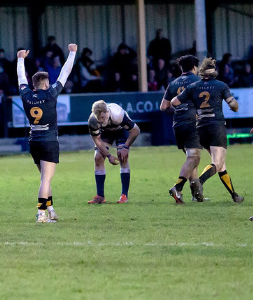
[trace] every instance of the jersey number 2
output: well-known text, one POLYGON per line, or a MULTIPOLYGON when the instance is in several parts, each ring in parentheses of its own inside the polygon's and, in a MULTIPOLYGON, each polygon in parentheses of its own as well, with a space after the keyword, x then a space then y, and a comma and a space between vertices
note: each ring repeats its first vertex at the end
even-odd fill
POLYGON ((200 106, 200 108, 205 108, 210 107, 210 104, 208 102, 210 98, 210 93, 208 92, 203 92, 199 94, 200 99, 201 98, 204 98, 204 100, 200 106))
POLYGON ((34 107, 30 109, 30 114, 34 119, 35 117, 34 124, 38 124, 43 114, 43 112, 41 108, 37 107, 34 107))

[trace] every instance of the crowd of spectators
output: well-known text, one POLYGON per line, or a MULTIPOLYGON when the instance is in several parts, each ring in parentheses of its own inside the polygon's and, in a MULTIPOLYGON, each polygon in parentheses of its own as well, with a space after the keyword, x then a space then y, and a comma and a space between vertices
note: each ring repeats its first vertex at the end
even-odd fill
MULTIPOLYGON (((128 91, 138 91, 138 75, 137 52, 133 49, 124 43, 120 43, 117 50, 106 65, 97 65, 92 58, 92 50, 88 48, 83 48, 80 56, 76 61, 74 68, 64 88, 63 93, 115 92, 128 91)), ((164 91, 170 82, 180 75, 181 72, 172 58, 171 49, 171 43, 169 39, 164 37, 162 29, 157 29, 155 38, 149 44, 147 50, 147 77, 148 91, 164 91)), ((51 84, 55 82, 65 61, 64 51, 57 45, 55 36, 49 36, 47 44, 41 50, 38 56, 34 58, 29 57, 25 60, 26 74, 29 84, 32 88, 32 75, 37 71, 45 71, 49 73, 49 79, 51 84)), ((252 54, 248 61, 233 61, 231 53, 225 53, 221 61, 217 62, 218 72, 218 79, 225 82, 231 87, 253 87, 253 74, 252 70, 253 60, 253 48, 252 54)), ((10 61, 6 58, 4 49, 0 49, 0 96, 18 95, 18 88, 16 71, 17 59, 10 61)), ((196 50, 196 44, 194 40, 193 47, 183 54, 195 54, 196 50)))

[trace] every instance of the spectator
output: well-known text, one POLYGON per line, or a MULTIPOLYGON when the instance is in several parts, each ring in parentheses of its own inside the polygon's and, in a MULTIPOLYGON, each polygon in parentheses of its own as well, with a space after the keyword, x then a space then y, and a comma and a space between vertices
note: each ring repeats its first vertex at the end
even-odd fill
POLYGON ((157 29, 156 32, 156 37, 150 43, 148 47, 148 56, 152 59, 153 63, 153 67, 156 68, 158 64, 158 60, 162 58, 165 62, 166 66, 168 66, 170 61, 171 55, 171 43, 169 39, 163 37, 163 30, 161 29, 157 29))
POLYGON ((246 62, 244 65, 244 67, 241 74, 239 75, 238 84, 241 87, 253 87, 253 75, 251 71, 251 67, 250 63, 246 62))
POLYGON ((86 57, 80 57, 82 58, 78 60, 77 64, 78 64, 76 69, 77 69, 78 74, 76 75, 78 76, 81 88, 81 92, 100 92, 102 91, 102 87, 101 78, 99 74, 95 75, 96 71, 95 73, 91 68, 93 62, 90 58, 86 57))
POLYGON ((154 69, 150 69, 148 73, 148 91, 157 91, 158 89, 158 84, 156 80, 156 74, 154 69))
POLYGON ((138 81, 138 77, 136 73, 133 73, 131 76, 127 89, 127 91, 132 91, 130 92, 137 91, 139 90, 138 81))
POLYGON ((45 69, 42 64, 42 59, 40 58, 35 58, 35 61, 34 61, 36 72, 41 71, 45 71, 45 69))
POLYGON ((69 94, 77 92, 74 82, 70 79, 68 79, 65 84, 64 89, 63 87, 62 93, 67 94, 69 94))
POLYGON ((9 84, 9 78, 7 74, 3 68, 1 66, 0 69, 0 88, 1 92, 0 95, 8 95, 10 94, 9 86, 10 82, 9 84))
POLYGON ((173 81, 176 79, 176 78, 173 73, 171 69, 168 68, 167 70, 167 74, 166 79, 167 83, 166 81, 167 86, 173 81))
POLYGON ((128 90, 132 88, 128 86, 132 84, 132 75, 137 73, 136 72, 136 61, 137 53, 131 48, 122 42, 118 47, 117 52, 113 55, 112 62, 113 67, 114 71, 115 72, 119 73, 123 84, 123 90, 128 90))
POLYGON ((55 36, 48 36, 47 40, 47 44, 46 46, 42 48, 41 52, 41 56, 45 56, 48 51, 51 51, 52 53, 52 57, 54 57, 59 56, 59 57, 61 64, 62 65, 63 65, 65 61, 65 57, 62 49, 57 45, 55 36))
POLYGON ((54 56, 52 60, 52 64, 51 61, 47 61, 45 64, 45 68, 48 73, 49 77, 49 83, 51 84, 55 83, 60 74, 62 66, 61 65, 59 56, 54 56))
POLYGON ((158 59, 158 61, 157 68, 155 70, 156 74, 156 78, 158 85, 158 90, 165 90, 167 87, 167 70, 164 59, 158 59))
POLYGON ((120 92, 123 91, 123 87, 122 80, 121 81, 120 73, 116 72, 113 74, 113 78, 112 78, 110 91, 116 92, 120 92))
POLYGON ((11 66, 11 61, 8 60, 5 56, 5 51, 4 49, 0 49, 0 67, 5 71, 9 78, 10 78, 11 66))
POLYGON ((92 50, 87 47, 85 48, 83 48, 82 53, 81 55, 83 59, 88 57, 89 58, 91 59, 91 56, 93 52, 92 51, 92 50))
POLYGON ((231 63, 232 59, 232 54, 230 53, 225 53, 221 61, 218 66, 219 74, 217 79, 222 81, 226 83, 229 87, 236 87, 237 85, 238 78, 239 77, 235 76, 235 73, 231 63))

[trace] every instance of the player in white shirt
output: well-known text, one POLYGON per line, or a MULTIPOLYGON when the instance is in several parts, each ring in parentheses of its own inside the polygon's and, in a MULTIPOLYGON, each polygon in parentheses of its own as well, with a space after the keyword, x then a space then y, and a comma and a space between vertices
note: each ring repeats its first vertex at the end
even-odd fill
POLYGON ((128 203, 128 193, 130 181, 130 168, 128 160, 130 146, 131 146, 141 131, 138 126, 130 118, 125 110, 124 110, 118 105, 114 103, 107 104, 102 99, 93 103, 92 112, 88 120, 89 132, 95 144, 95 175, 97 191, 97 195, 87 204, 101 203, 105 203, 104 189, 104 185, 106 174, 105 166, 104 162, 107 157, 109 162, 114 165, 120 164, 120 171, 122 187, 122 192, 120 198, 117 203, 128 203), (117 157, 111 155, 109 150, 115 140, 117 148, 117 157))

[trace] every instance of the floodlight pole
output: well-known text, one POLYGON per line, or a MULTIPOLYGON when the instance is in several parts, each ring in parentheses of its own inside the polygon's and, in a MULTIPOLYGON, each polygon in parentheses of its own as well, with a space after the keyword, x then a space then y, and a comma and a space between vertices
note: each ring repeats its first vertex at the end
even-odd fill
POLYGON ((139 91, 143 92, 147 92, 147 69, 146 48, 146 38, 145 17, 145 5, 144 0, 136 0, 137 2, 138 24, 138 73, 139 91))
POLYGON ((196 46, 196 54, 197 58, 202 62, 203 58, 207 56, 207 43, 206 24, 206 19, 205 4, 205 0, 195 0, 195 16, 196 46))

